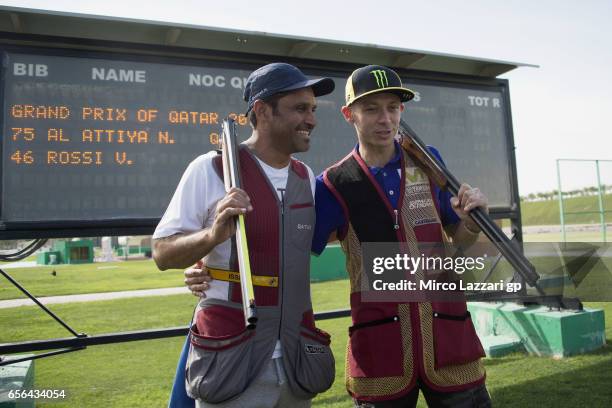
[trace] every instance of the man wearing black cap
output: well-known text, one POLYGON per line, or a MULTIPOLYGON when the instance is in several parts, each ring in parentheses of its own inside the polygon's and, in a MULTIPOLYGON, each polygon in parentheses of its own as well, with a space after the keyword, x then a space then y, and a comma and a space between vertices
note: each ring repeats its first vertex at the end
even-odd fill
POLYGON ((154 259, 160 269, 183 268, 204 260, 214 280, 209 283, 206 295, 198 304, 191 327, 184 383, 173 390, 169 406, 190 406, 180 392, 184 387, 199 407, 308 407, 312 397, 330 387, 334 377, 334 362, 329 345, 329 335, 315 328, 309 290, 309 258, 315 213, 313 201, 314 177, 310 168, 290 156, 294 153, 308 150, 315 119, 316 97, 333 92, 334 82, 328 78, 310 80, 295 66, 274 62, 258 69, 248 77, 243 99, 248 103, 247 113, 253 129, 251 136, 238 150, 244 190, 233 189, 226 194, 222 180, 220 156, 214 151, 198 157, 187 168, 171 201, 154 234, 154 259), (242 213, 246 214, 246 233, 249 244, 259 322, 254 332, 245 330, 240 303, 240 285, 233 277, 238 265, 230 239, 233 235, 233 217, 242 213))
MULTIPOLYGON (((467 246, 476 240, 479 230, 467 215, 475 207, 487 208, 487 198, 477 189, 463 183, 457 198, 438 189, 396 141, 403 104, 414 97, 414 93, 403 86, 397 73, 387 67, 371 65, 355 70, 349 78, 346 87, 346 105, 341 109, 345 120, 356 128, 358 144, 352 152, 317 178, 316 195, 316 224, 312 250, 318 254, 324 249, 330 235, 338 237, 347 258, 347 267, 351 284, 350 304, 353 324, 349 331, 349 345, 347 355, 346 385, 357 407, 415 407, 420 389, 431 407, 489 407, 490 399, 484 384, 485 372, 480 360, 484 353, 469 316, 465 302, 423 302, 373 301, 368 297, 372 292, 360 284, 366 280, 362 243, 375 242, 401 243, 412 254, 420 254, 419 244, 442 244, 446 233, 454 244, 467 246)), ((431 147, 431 152, 439 158, 439 153, 431 147)))

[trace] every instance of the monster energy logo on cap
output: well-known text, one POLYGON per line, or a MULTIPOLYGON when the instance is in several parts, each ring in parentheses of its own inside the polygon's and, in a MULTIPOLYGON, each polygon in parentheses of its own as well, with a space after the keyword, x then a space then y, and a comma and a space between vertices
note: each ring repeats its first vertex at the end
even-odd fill
POLYGON ((374 75, 377 84, 379 88, 388 87, 389 83, 388 82, 387 73, 386 71, 381 69, 376 69, 378 70, 373 70, 369 72, 373 75, 374 75))
POLYGON ((378 65, 371 65, 354 70, 346 83, 346 98, 347 106, 351 104, 362 97, 376 93, 387 92, 395 94, 399 97, 401 102, 406 102, 414 97, 414 92, 409 89, 403 87, 402 82, 398 74, 390 68, 378 65))

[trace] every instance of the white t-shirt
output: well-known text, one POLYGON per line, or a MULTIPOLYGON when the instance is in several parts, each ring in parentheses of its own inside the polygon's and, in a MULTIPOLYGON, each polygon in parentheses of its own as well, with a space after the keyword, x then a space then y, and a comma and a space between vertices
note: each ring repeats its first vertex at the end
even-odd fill
MULTIPOLYGON (((214 168, 213 159, 218 155, 214 150, 194 159, 186 169, 164 214, 154 232, 153 239, 167 237, 178 233, 187 234, 211 227, 214 221, 217 202, 225 196, 225 188, 223 182, 214 168)), ((229 260, 231 252, 231 243, 229 239, 213 248, 208 255, 203 258, 205 265, 223 269, 229 269, 229 260)), ((289 166, 279 169, 269 166, 258 158, 257 159, 270 182, 275 189, 280 201, 281 195, 280 189, 285 189, 287 183, 289 166)), ((206 297, 219 299, 228 300, 229 282, 212 280, 206 293, 206 297)), ((313 197, 315 193, 315 181, 314 172, 307 166, 313 197)), ((278 340, 272 358, 281 357, 280 343, 278 340)))

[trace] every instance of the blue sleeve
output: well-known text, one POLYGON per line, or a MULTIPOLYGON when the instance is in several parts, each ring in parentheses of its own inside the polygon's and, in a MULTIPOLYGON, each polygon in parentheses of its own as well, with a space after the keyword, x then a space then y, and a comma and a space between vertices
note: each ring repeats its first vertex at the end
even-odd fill
POLYGON ((315 255, 320 255, 325 248, 330 234, 344 227, 345 223, 345 219, 344 212, 340 204, 324 182, 322 174, 316 178, 315 200, 316 220, 311 250, 315 255))
MULTIPOLYGON (((450 201, 452 194, 447 190, 441 190, 438 186, 434 185, 434 195, 438 200, 442 225, 445 226, 458 223, 460 219, 452 208, 450 201)), ((427 148, 444 166, 445 164, 438 150, 432 146, 427 146, 427 148)))

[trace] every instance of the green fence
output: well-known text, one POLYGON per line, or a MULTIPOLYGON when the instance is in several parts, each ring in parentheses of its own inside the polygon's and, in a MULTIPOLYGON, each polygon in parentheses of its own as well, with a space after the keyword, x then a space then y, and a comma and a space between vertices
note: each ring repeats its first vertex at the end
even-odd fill
POLYGON ((600 163, 612 163, 612 160, 582 159, 557 159, 556 163, 558 184, 558 192, 560 215, 560 221, 562 233, 562 241, 566 243, 566 215, 574 215, 599 214, 599 221, 601 226, 602 242, 607 242, 606 221, 606 213, 612 213, 612 211, 605 209, 603 197, 605 193, 603 186, 601 182, 600 163), (598 207, 598 211, 565 211, 561 177, 561 162, 589 162, 595 164, 597 189, 598 207))

